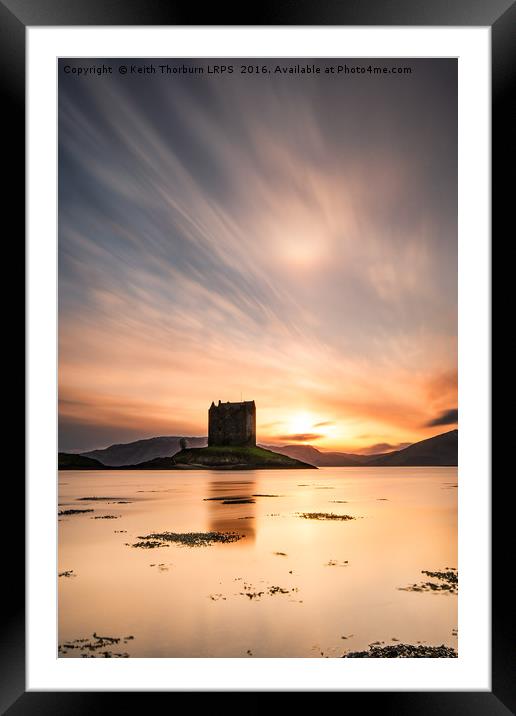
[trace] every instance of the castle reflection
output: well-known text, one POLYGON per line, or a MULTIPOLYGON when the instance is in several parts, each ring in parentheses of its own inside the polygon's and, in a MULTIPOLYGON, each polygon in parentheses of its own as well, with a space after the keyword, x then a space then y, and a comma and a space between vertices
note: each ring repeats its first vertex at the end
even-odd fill
POLYGON ((208 489, 209 493, 205 500, 208 507, 210 531, 230 531, 245 535, 245 539, 238 541, 235 545, 244 546, 255 539, 255 499, 253 495, 256 491, 256 484, 254 480, 235 480, 213 480, 208 483, 208 489))

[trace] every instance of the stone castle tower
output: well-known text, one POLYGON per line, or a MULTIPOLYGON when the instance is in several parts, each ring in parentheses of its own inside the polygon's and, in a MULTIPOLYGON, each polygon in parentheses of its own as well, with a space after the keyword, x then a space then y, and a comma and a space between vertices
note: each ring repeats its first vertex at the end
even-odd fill
POLYGON ((208 446, 229 446, 256 447, 256 409, 254 400, 234 403, 221 403, 220 399, 217 406, 213 401, 209 409, 208 432, 208 446))

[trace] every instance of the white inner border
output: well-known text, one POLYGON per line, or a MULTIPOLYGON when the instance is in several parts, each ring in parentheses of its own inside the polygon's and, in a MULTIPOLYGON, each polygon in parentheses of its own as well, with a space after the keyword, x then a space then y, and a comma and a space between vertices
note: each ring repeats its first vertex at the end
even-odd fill
POLYGON ((27 690, 42 690, 487 690, 491 689, 490 594, 490 230, 490 28, 298 27, 101 27, 39 28, 27 28, 28 228, 28 423, 27 535, 27 690), (56 406, 57 324, 56 320, 57 252, 56 192, 57 60, 59 56, 78 57, 343 57, 458 57, 459 261, 459 385, 460 434, 459 449, 459 659, 181 659, 57 659, 56 406))

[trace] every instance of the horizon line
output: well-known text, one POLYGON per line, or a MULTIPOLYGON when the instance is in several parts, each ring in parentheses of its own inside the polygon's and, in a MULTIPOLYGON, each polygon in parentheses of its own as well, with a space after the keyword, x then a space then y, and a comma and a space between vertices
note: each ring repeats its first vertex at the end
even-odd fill
MULTIPOLYGON (((352 452, 343 448, 331 449, 327 449, 315 446, 310 442, 287 442, 272 443, 274 447, 285 447, 289 446, 304 447, 310 447, 322 453, 341 453, 351 455, 365 455, 370 456, 396 452, 411 446, 420 442, 424 442, 431 439, 450 432, 458 431, 458 426, 456 427, 436 434, 424 439, 404 444, 403 448, 395 447, 391 450, 384 450, 376 453, 352 452)), ((83 454, 110 449, 110 448, 124 446, 139 442, 143 442, 160 439, 182 438, 187 439, 208 439, 208 435, 182 435, 157 435, 146 438, 139 438, 125 442, 115 442, 105 446, 83 450, 75 448, 67 450, 62 450, 58 449, 58 452, 65 452, 71 454, 83 454)), ((270 445, 270 441, 264 442, 257 440, 257 444, 270 445)), ((367 447, 362 449, 367 451, 367 447)))

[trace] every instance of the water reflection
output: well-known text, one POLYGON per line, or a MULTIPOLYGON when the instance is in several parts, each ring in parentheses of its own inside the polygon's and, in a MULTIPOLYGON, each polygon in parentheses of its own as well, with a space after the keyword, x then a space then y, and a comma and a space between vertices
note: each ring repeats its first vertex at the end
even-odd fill
POLYGON ((457 646, 457 595, 449 590, 413 591, 405 587, 436 579, 421 572, 446 572, 457 566, 457 487, 457 468, 342 468, 320 468, 316 478, 288 470, 216 472, 206 471, 80 471, 60 473, 59 500, 74 509, 91 509, 95 512, 59 517, 59 643, 74 645, 60 656, 79 657, 84 653, 99 657, 105 649, 139 658, 218 658, 341 657, 347 650, 364 651, 374 642, 457 646), (236 542, 194 547, 174 544, 162 549, 133 549, 140 535, 169 531, 179 533, 208 531, 234 530, 247 536, 236 542), (331 513, 357 516, 349 521, 300 519, 300 513, 331 513), (133 637, 110 647, 92 638, 93 634, 115 637, 133 637), (76 648, 92 642, 96 650, 76 648))
POLYGON ((255 540, 255 529, 256 523, 255 502, 256 484, 255 480, 218 480, 208 482, 208 494, 205 500, 209 515, 209 530, 214 531, 232 531, 245 535, 245 539, 238 541, 235 545, 243 546, 248 545, 255 540))

